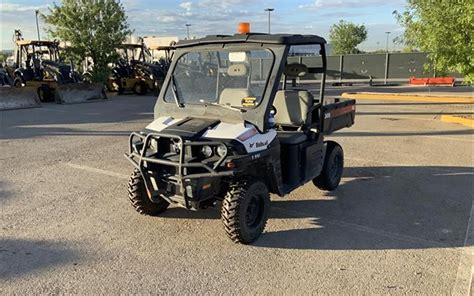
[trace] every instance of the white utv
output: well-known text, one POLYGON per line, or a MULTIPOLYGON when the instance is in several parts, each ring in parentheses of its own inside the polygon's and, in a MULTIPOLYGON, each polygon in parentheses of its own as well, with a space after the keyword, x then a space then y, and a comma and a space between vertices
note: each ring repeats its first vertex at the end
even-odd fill
POLYGON ((321 190, 334 190, 341 180, 344 160, 342 146, 332 141, 324 141, 324 136, 342 128, 354 125, 355 101, 334 99, 328 104, 324 99, 326 71, 325 39, 315 35, 300 35, 249 33, 245 34, 209 36, 200 39, 180 41, 176 45, 176 52, 154 109, 154 120, 143 131, 131 133, 129 140, 129 153, 125 155, 135 167, 129 182, 129 199, 139 214, 160 215, 171 203, 192 210, 197 210, 221 204, 221 215, 226 233, 232 241, 246 244, 254 242, 262 233, 267 222, 270 208, 270 193, 283 196, 311 181, 321 190), (317 98, 309 89, 312 84, 298 84, 300 80, 318 78, 317 98))

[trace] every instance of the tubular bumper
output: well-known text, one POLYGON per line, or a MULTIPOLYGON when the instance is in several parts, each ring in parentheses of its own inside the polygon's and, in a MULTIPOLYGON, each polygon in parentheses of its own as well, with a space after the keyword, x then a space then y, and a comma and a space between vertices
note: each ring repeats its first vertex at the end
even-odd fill
POLYGON ((186 187, 191 179, 232 176, 235 171, 217 171, 217 168, 223 163, 227 156, 220 157, 218 161, 214 163, 212 167, 204 163, 198 162, 187 162, 185 159, 186 146, 202 146, 204 145, 215 146, 223 144, 219 142, 209 142, 205 141, 193 142, 185 142, 182 137, 176 135, 172 135, 161 133, 152 133, 144 134, 132 132, 129 138, 129 152, 124 155, 140 172, 143 177, 148 195, 151 201, 156 201, 157 194, 171 203, 178 203, 188 209, 192 208, 190 205, 190 198, 187 192, 186 187), (168 177, 168 182, 172 183, 178 186, 179 190, 179 197, 174 199, 160 194, 159 190, 155 190, 151 181, 151 177, 146 168, 146 163, 156 164, 165 166, 176 167, 176 175, 168 177), (152 140, 157 140, 161 138, 166 138, 174 140, 177 144, 179 149, 179 162, 161 159, 147 155, 147 151, 150 146, 152 140), (206 173, 187 174, 185 170, 189 168, 202 168, 206 170, 206 173), (133 145, 137 139, 144 144, 139 151, 135 150, 133 145))

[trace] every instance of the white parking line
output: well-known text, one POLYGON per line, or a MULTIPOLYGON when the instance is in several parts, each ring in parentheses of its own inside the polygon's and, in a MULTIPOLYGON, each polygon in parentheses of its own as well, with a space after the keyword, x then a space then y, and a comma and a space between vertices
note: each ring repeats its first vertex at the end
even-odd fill
POLYGON ((460 260, 457 272, 456 279, 451 295, 470 295, 472 280, 474 273, 474 221, 472 218, 474 214, 474 201, 471 207, 470 217, 467 228, 464 242, 463 251, 460 256, 460 260))
MULTIPOLYGON (((325 223, 341 227, 348 228, 358 231, 367 233, 379 236, 415 244, 419 244, 427 246, 435 246, 441 248, 446 248, 450 247, 446 244, 435 241, 427 240, 416 237, 406 235, 387 231, 358 224, 341 221, 332 219, 324 218, 324 223, 325 223)), ((286 215, 290 217, 301 217, 302 214, 305 215, 305 213, 298 212, 283 208, 279 207, 272 206, 272 210, 276 209, 281 214, 286 215)), ((454 248, 453 251, 457 251, 454 248)), ((308 212, 309 218, 310 216, 308 212)))
MULTIPOLYGON (((345 160, 355 161, 358 162, 362 162, 365 164, 376 164, 386 166, 403 167, 405 167, 424 166, 419 164, 413 163, 408 163, 392 162, 370 159, 359 158, 349 157, 345 157, 345 160)), ((438 171, 441 173, 435 175, 445 176, 456 175, 471 175, 473 174, 472 169, 471 167, 465 167, 466 171, 467 172, 458 172, 454 170, 449 167, 429 167, 430 170, 438 171)))
POLYGON ((122 179, 127 179, 130 177, 129 176, 124 174, 118 173, 111 171, 100 169, 88 166, 71 163, 66 163, 66 165, 72 168, 78 169, 86 171, 110 176, 115 177, 122 179))
MULTIPOLYGON (((461 138, 446 136, 424 135, 416 135, 417 132, 396 131, 388 132, 381 131, 367 130, 349 129, 351 130, 347 133, 349 134, 352 132, 356 133, 360 132, 361 133, 368 133, 367 137, 368 136, 372 136, 371 134, 381 133, 380 134, 384 133, 383 137, 384 136, 394 134, 394 137, 406 137, 403 135, 397 135, 398 133, 403 134, 401 133, 406 133, 406 135, 410 135, 411 133, 416 136, 419 137, 434 139, 441 140, 448 140, 465 142, 469 142, 473 143, 474 141, 474 133, 468 134, 463 135, 468 137, 469 135, 470 139, 461 138)), ((467 131, 471 131, 468 128, 467 131)), ((361 135, 362 137, 365 135, 361 135)), ((377 137, 376 135, 373 137, 377 137)))

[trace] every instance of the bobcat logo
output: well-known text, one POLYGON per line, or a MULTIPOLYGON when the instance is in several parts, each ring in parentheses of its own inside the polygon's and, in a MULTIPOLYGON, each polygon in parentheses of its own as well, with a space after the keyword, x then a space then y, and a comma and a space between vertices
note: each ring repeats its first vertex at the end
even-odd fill
POLYGON ((254 148, 255 145, 255 148, 259 148, 263 146, 267 146, 268 144, 268 140, 264 141, 266 142, 261 142, 249 143, 249 148, 254 148))

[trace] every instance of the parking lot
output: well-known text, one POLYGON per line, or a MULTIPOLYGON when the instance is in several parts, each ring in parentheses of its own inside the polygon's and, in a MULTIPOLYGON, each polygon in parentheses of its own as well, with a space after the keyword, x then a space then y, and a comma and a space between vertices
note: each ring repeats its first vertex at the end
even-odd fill
POLYGON ((272 196, 272 213, 265 232, 255 244, 248 246, 234 244, 227 238, 221 226, 219 208, 194 213, 174 206, 160 217, 141 216, 134 211, 127 198, 127 180, 133 166, 124 158, 129 132, 141 129, 151 121, 155 97, 113 96, 109 101, 74 105, 47 104, 40 108, 0 112, 0 197, 1 213, 0 244, 0 294, 65 293, 96 294, 100 293, 239 294, 448 294, 453 293, 468 294, 471 288, 473 233, 472 221, 473 177, 473 130, 464 126, 438 121, 439 114, 473 113, 473 105, 367 101, 358 101, 356 125, 336 133, 331 137, 343 145, 346 160, 343 182, 336 191, 329 193, 319 191, 310 183, 283 198, 272 196))

